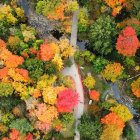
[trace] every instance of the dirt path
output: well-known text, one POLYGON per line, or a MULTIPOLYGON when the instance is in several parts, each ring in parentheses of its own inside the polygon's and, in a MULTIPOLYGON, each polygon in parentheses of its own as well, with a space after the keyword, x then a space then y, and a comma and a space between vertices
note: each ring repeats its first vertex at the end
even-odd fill
MULTIPOLYGON (((76 86, 76 90, 79 95, 79 101, 78 105, 75 109, 74 111, 74 115, 76 120, 76 128, 75 132, 76 134, 74 138, 74 140, 80 140, 80 135, 77 129, 77 125, 78 125, 80 121, 79 120, 82 114, 83 114, 84 108, 84 92, 81 79, 81 76, 80 76, 78 68, 74 60, 74 58, 71 58, 71 59, 73 63, 74 64, 70 67, 66 67, 63 71, 64 76, 65 75, 69 75, 74 79, 76 86)), ((71 45, 76 46, 77 42, 77 19, 78 11, 76 11, 73 16, 72 26, 71 39, 70 38, 71 45)))

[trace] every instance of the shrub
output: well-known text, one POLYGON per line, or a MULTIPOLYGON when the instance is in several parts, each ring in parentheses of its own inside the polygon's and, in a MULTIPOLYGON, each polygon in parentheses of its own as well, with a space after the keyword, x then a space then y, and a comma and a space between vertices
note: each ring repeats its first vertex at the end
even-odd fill
POLYGON ((81 119, 81 123, 78 125, 78 129, 80 132, 81 138, 88 140, 98 140, 100 135, 102 131, 102 126, 100 122, 98 121, 100 120, 98 120, 93 117, 92 118, 89 114, 85 114, 81 117, 80 121, 81 119))
POLYGON ((79 50, 81 51, 76 51, 75 55, 74 56, 76 62, 80 65, 84 65, 86 63, 92 63, 94 61, 95 57, 95 55, 91 53, 91 52, 86 50, 86 51, 79 50))
POLYGON ((74 115, 70 113, 66 113, 68 114, 63 114, 61 119, 59 120, 61 120, 62 128, 60 132, 64 138, 66 138, 74 136, 74 121, 75 123, 74 115))
POLYGON ((61 56, 56 54, 53 59, 52 62, 52 63, 56 65, 57 68, 60 72, 63 68, 63 64, 64 66, 62 58, 61 57, 61 56))
POLYGON ((19 45, 20 43, 20 39, 16 36, 10 36, 8 39, 8 43, 9 47, 13 52, 18 50, 19 45))
POLYGON ((131 127, 129 123, 126 123, 125 127, 123 131, 123 137, 124 137, 128 140, 136 140, 137 138, 136 139, 136 134, 132 127, 131 127))
POLYGON ((78 14, 78 31, 79 33, 84 32, 86 32, 88 30, 89 24, 89 19, 88 10, 85 8, 80 8, 80 10, 78 14))
POLYGON ((13 128, 18 130, 22 133, 32 132, 33 131, 33 127, 31 125, 28 121, 28 120, 24 118, 25 119, 17 119, 11 122, 11 124, 9 126, 12 130, 13 128))
POLYGON ((1 122, 4 124, 9 124, 14 118, 13 114, 9 112, 8 112, 4 114, 2 114, 1 118, 1 122))
POLYGON ((111 53, 114 48, 116 39, 117 32, 115 20, 110 16, 102 16, 100 17, 91 25, 90 30, 90 34, 89 38, 90 44, 88 47, 91 51, 95 51, 102 55, 106 55, 110 53, 111 53))
POLYGON ((133 107, 139 111, 140 111, 140 100, 138 99, 133 102, 133 107))
POLYGON ((79 4, 82 6, 83 6, 87 5, 88 1, 84 0, 79 0, 79 4))
POLYGON ((56 64, 55 64, 50 61, 46 61, 44 65, 45 65, 45 72, 50 75, 52 74, 56 74, 58 72, 56 64))
POLYGON ((24 42, 26 42, 27 44, 27 42, 35 40, 35 38, 36 32, 34 28, 26 25, 27 24, 21 24, 20 27, 24 40, 24 42))
POLYGON ((62 114, 62 115, 61 119, 60 119, 64 128, 70 126, 72 126, 74 122, 75 121, 74 116, 72 113, 68 113, 66 114, 62 114))
POLYGON ((135 58, 133 57, 126 57, 124 60, 124 65, 129 68, 134 67, 136 65, 135 58))
POLYGON ((111 100, 107 100, 104 102, 99 102, 99 106, 104 109, 108 110, 112 107, 116 106, 117 104, 116 100, 115 100, 109 99, 111 100))
POLYGON ((64 62, 64 66, 67 67, 71 67, 73 64, 72 60, 68 58, 69 59, 66 59, 62 62, 64 62))
POLYGON ((28 70, 29 71, 29 75, 32 79, 36 80, 41 76, 43 75, 44 69, 43 71, 44 66, 42 61, 38 59, 34 59, 30 58, 31 59, 26 59, 22 66, 24 68, 28 70))
POLYGON ((7 39, 10 34, 9 26, 8 23, 7 23, 4 21, 0 21, 0 38, 5 39, 7 39))
POLYGON ((109 61, 105 59, 102 57, 97 57, 93 62, 93 71, 98 74, 102 71, 109 62, 109 61))
POLYGON ((45 74, 39 78, 37 82, 37 89, 43 90, 45 88, 49 86, 53 86, 55 84, 57 77, 54 75, 49 75, 45 74))
POLYGON ((64 76, 62 80, 63 85, 68 88, 70 88, 74 90, 75 90, 75 82, 73 78, 74 77, 68 76, 64 76))
POLYGON ((3 96, 8 97, 6 96, 12 95, 14 90, 11 84, 9 83, 0 83, 0 97, 3 96))
POLYGON ((20 103, 21 101, 17 98, 13 96, 12 97, 8 98, 10 97, 4 97, 0 98, 0 109, 3 110, 7 111, 7 112, 11 110, 12 110, 12 108, 20 103))
POLYGON ((90 89, 93 89, 95 85, 95 81, 94 77, 90 76, 87 76, 83 81, 84 86, 90 89))

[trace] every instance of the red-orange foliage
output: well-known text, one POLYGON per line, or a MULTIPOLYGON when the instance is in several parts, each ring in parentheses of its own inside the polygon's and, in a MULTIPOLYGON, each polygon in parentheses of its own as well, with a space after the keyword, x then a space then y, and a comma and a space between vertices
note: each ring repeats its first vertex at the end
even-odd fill
POLYGON ((122 30, 122 32, 119 36, 117 40, 116 47, 116 48, 120 54, 124 55, 125 56, 134 56, 136 52, 140 45, 140 43, 136 35, 136 33, 134 29, 130 26, 126 27, 126 28, 122 30))
POLYGON ((1 140, 9 140, 9 138, 5 137, 1 140))
POLYGON ((26 58, 29 57, 29 54, 25 52, 21 53, 21 57, 22 56, 26 58))
POLYGON ((40 48, 40 59, 43 61, 47 61, 51 60, 54 56, 55 51, 52 45, 48 44, 42 44, 40 48))
POLYGON ((104 0, 108 6, 112 8, 113 12, 112 10, 112 15, 115 16, 117 15, 126 4, 125 5, 126 1, 127 0, 104 0))
POLYGON ((73 108, 78 104, 78 98, 79 98, 77 93, 71 89, 66 89, 62 91, 60 91, 60 93, 58 95, 57 103, 57 107, 59 112, 72 112, 73 108))
POLYGON ((13 68, 19 66, 20 64, 21 66, 24 61, 24 58, 20 56, 14 55, 10 55, 6 61, 5 65, 9 68, 13 68))
POLYGON ((9 68, 5 67, 1 69, 0 70, 0 79, 5 78, 8 74, 8 69, 9 68))
POLYGON ((20 132, 18 130, 14 129, 12 129, 12 131, 10 135, 10 139, 13 140, 17 140, 20 134, 20 132))
POLYGON ((33 94, 31 95, 35 98, 37 98, 41 96, 41 93, 39 89, 35 89, 33 94))
POLYGON ((33 47, 29 49, 32 54, 37 54, 37 49, 36 51, 33 47))
POLYGON ((27 137, 26 135, 26 140, 33 140, 33 135, 30 133, 28 133, 27 137))
POLYGON ((5 137, 1 140, 33 140, 33 135, 30 133, 26 134, 28 135, 20 134, 20 132, 18 130, 14 129, 12 129, 12 132, 10 133, 10 137, 11 138, 5 137))
POLYGON ((99 101, 100 93, 99 92, 95 90, 91 90, 89 93, 90 99, 97 101, 99 101))
POLYGON ((6 48, 6 44, 1 38, 0 41, 0 48, 6 48))
POLYGON ((28 72, 27 70, 20 68, 21 69, 17 68, 16 69, 15 71, 18 73, 27 80, 29 79, 28 72))
POLYGON ((48 18, 51 19, 60 20, 64 20, 65 18, 64 11, 66 6, 65 3, 61 2, 62 3, 58 5, 60 6, 57 6, 54 10, 54 12, 52 12, 48 13, 48 18))
POLYGON ((6 61, 8 58, 9 57, 13 54, 7 49, 3 47, 4 48, 0 48, 0 59, 6 61))
POLYGON ((117 114, 113 113, 109 113, 109 114, 105 116, 105 117, 101 119, 101 122, 107 125, 116 125, 119 129, 123 130, 124 126, 125 126, 123 121, 117 114))

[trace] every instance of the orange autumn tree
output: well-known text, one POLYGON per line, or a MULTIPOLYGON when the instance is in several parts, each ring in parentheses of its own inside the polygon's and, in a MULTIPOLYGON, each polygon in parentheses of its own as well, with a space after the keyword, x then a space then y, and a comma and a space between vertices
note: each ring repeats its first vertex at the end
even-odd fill
POLYGON ((0 41, 0 48, 6 48, 6 44, 1 38, 0 41))
POLYGON ((104 78, 107 80, 112 80, 110 81, 114 82, 122 75, 124 67, 123 69, 123 66, 120 65, 122 64, 114 62, 113 64, 108 64, 105 68, 101 74, 103 77, 104 78))
POLYGON ((20 56, 14 55, 10 55, 6 61, 5 64, 8 68, 12 68, 13 66, 13 68, 18 67, 18 66, 23 64, 24 60, 24 58, 20 56))
POLYGON ((20 131, 16 129, 12 129, 12 130, 9 135, 9 139, 8 137, 5 137, 1 140, 33 140, 33 135, 30 133, 27 134, 27 135, 20 133, 20 131))
POLYGON ((89 93, 90 99, 91 99, 95 101, 99 101, 100 95, 100 93, 99 92, 95 90, 91 90, 89 93))
POLYGON ((125 125, 123 121, 117 114, 113 113, 110 113, 103 118, 101 120, 102 123, 108 125, 116 125, 118 129, 120 129, 122 131, 125 125))
POLYGON ((36 12, 42 14, 51 20, 64 20, 65 18, 64 12, 67 5, 66 1, 64 0, 57 0, 45 1, 41 0, 37 2, 36 8, 36 12))
POLYGON ((14 68, 18 67, 18 66, 23 64, 24 60, 24 58, 23 57, 12 54, 6 47, 6 45, 4 41, 0 39, 0 60, 3 61, 3 65, 4 65, 9 68, 14 68))
POLYGON ((131 89, 133 94, 138 98, 140 97, 140 76, 138 79, 133 81, 131 85, 131 89))
POLYGON ((52 43, 45 43, 40 46, 39 56, 40 54, 40 59, 43 61, 51 61, 49 60, 53 59, 57 49, 57 46, 52 43))
POLYGON ((48 13, 48 17, 49 19, 60 20, 58 19, 63 20, 65 19, 64 11, 66 6, 66 4, 64 2, 61 2, 58 6, 53 9, 55 10, 48 13))
POLYGON ((112 10, 112 15, 115 16, 120 13, 120 12, 125 5, 126 1, 127 0, 104 0, 108 6, 112 8, 113 12, 112 10))
POLYGON ((136 52, 140 45, 140 43, 137 37, 135 30, 130 26, 126 27, 125 29, 123 29, 121 33, 118 37, 116 45, 116 48, 118 52, 119 53, 125 56, 134 56, 136 52))
POLYGON ((8 75, 8 69, 9 68, 5 67, 1 69, 0 70, 0 79, 3 79, 7 77, 8 75))

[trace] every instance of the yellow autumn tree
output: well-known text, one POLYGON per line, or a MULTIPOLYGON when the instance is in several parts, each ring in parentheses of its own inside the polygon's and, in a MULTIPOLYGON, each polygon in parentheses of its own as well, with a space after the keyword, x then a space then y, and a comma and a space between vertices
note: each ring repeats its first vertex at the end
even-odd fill
POLYGON ((103 130, 103 132, 100 138, 100 140, 120 140, 120 137, 122 133, 120 129, 119 129, 114 125, 106 125, 103 130))
POLYGON ((131 89, 134 95, 139 98, 140 96, 140 76, 138 79, 133 81, 131 85, 131 89))
POLYGON ((115 113, 125 122, 130 120, 134 117, 133 116, 127 107, 121 104, 118 105, 114 107, 111 107, 110 110, 115 113))
POLYGON ((18 21, 16 17, 15 18, 12 12, 12 8, 8 5, 2 5, 0 8, 0 21, 4 20, 4 19, 9 23, 15 25, 17 21, 18 21))
POLYGON ((105 68, 101 74, 103 77, 104 78, 107 80, 109 80, 113 82, 115 82, 119 77, 120 76, 122 75, 124 67, 123 69, 123 66, 120 65, 122 64, 114 62, 113 64, 108 64, 105 68))
POLYGON ((57 97, 57 93, 55 91, 54 87, 50 87, 52 86, 44 88, 42 93, 44 102, 49 104, 54 105, 56 103, 57 97))
POLYGON ((67 58, 66 59, 74 55, 75 51, 74 47, 71 46, 69 40, 65 38, 61 38, 59 44, 61 57, 63 58, 67 58))
POLYGON ((84 86, 88 88, 89 89, 90 89, 94 88, 95 84, 95 80, 94 77, 90 76, 87 76, 83 81, 84 86))

